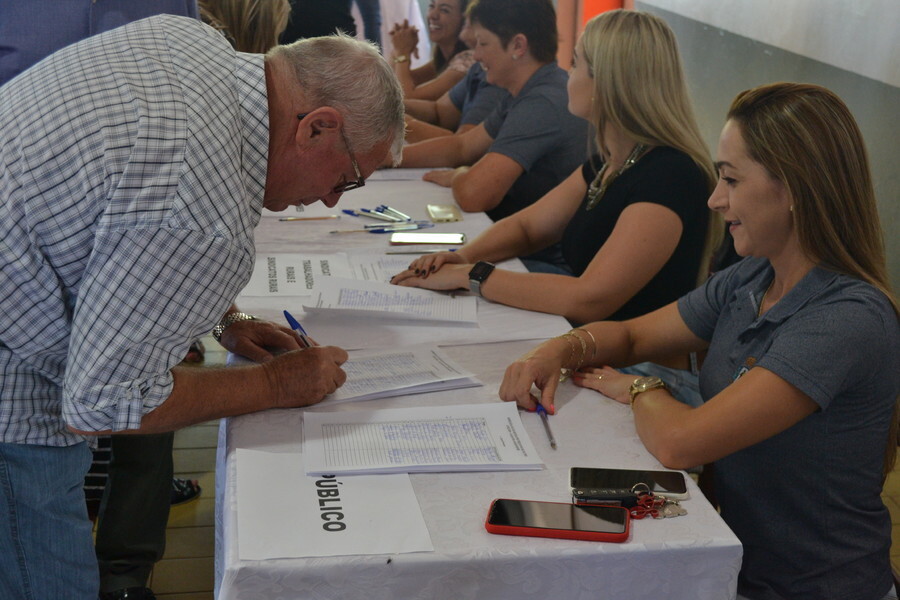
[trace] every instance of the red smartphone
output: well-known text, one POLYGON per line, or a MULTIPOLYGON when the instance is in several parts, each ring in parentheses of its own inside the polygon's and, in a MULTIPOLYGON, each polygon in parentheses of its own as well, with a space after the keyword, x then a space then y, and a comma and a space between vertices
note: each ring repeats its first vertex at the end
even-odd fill
POLYGON ((627 509, 617 506, 579 505, 567 503, 505 499, 496 499, 492 503, 484 526, 488 532, 498 534, 542 537, 611 542, 625 542, 629 536, 630 516, 627 509))

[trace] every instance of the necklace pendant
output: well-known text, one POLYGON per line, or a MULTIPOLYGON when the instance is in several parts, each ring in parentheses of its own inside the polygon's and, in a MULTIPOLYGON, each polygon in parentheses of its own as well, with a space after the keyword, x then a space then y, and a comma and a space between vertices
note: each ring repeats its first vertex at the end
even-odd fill
POLYGON ((641 158, 648 147, 646 145, 638 143, 623 163, 622 167, 612 174, 603 182, 603 178, 608 166, 608 162, 604 163, 594 180, 590 185, 587 192, 587 202, 584 210, 589 211, 596 207, 605 194, 608 188, 621 174, 632 166, 641 158))

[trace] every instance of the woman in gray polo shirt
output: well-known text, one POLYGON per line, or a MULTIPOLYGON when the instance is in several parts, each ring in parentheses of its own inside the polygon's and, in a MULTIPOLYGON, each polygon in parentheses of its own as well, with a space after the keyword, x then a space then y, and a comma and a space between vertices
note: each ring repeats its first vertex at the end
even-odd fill
POLYGON ((560 367, 581 370, 576 382, 632 406, 637 432, 650 452, 668 467, 682 469, 715 461, 715 491, 725 520, 743 542, 744 558, 737 586, 741 599, 873 600, 895 597, 890 566, 891 518, 880 497, 884 475, 892 468, 897 448, 897 400, 900 389, 898 306, 887 279, 883 241, 864 143, 850 111, 834 93, 815 85, 779 83, 744 91, 733 101, 718 147, 719 182, 708 203, 727 220, 737 253, 748 258, 712 277, 705 285, 662 309, 627 322, 595 322, 540 345, 509 367, 499 392, 502 398, 533 410, 538 400, 529 392, 533 383, 543 390, 541 402, 551 414, 560 367), (659 378, 626 376, 608 368, 706 348, 709 352, 699 378, 704 403, 696 409, 675 401, 659 378))

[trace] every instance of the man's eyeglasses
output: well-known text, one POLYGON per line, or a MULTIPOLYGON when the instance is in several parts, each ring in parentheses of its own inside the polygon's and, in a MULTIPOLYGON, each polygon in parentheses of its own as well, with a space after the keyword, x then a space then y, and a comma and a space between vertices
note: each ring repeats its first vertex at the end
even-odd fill
MULTIPOLYGON (((339 194, 365 186, 365 180, 362 176, 359 166, 352 151, 350 149, 349 143, 345 135, 343 128, 340 129, 340 134, 349 155, 356 179, 336 185, 332 190, 332 193, 339 194)), ((297 118, 301 120, 306 117, 309 113, 300 113, 297 118)))

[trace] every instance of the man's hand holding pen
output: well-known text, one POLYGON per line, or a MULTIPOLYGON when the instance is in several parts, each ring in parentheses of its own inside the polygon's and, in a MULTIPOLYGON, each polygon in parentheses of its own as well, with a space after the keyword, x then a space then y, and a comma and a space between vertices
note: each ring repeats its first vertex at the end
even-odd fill
POLYGON ((341 366, 348 358, 346 351, 338 347, 317 345, 301 328, 297 330, 268 321, 255 319, 235 322, 227 327, 222 333, 220 343, 228 350, 260 363, 272 390, 271 407, 280 408, 308 406, 319 402, 332 393, 346 381, 346 375, 341 366))
POLYGON ((308 348, 287 352, 276 357, 262 365, 276 392, 272 399, 274 408, 286 408, 308 406, 319 402, 332 393, 346 381, 346 374, 340 367, 348 358, 347 352, 340 348, 331 346, 315 346, 308 348))

